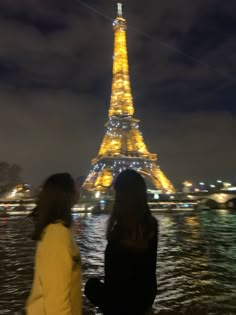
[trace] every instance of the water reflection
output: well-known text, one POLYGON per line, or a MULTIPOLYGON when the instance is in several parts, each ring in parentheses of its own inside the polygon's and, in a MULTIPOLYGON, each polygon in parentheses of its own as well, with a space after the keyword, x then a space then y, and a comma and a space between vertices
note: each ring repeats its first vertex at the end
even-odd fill
MULTIPOLYGON (((220 210, 211 212, 164 214, 157 215, 160 223, 160 229, 158 259, 157 269, 158 275, 158 296, 155 302, 154 309, 157 314, 236 314, 236 213, 220 210)), ((7 222, 1 219, 0 224, 0 314, 23 314, 24 303, 30 289, 33 272, 34 243, 29 236, 33 230, 30 221, 22 221, 21 217, 10 217, 7 222)), ((98 216, 89 215, 85 216, 74 215, 74 229, 81 251, 83 266, 84 280, 94 275, 103 277, 103 252, 106 245, 105 232, 107 217, 102 215, 98 216)), ((85 300, 85 315, 95 314, 94 308, 85 300)))

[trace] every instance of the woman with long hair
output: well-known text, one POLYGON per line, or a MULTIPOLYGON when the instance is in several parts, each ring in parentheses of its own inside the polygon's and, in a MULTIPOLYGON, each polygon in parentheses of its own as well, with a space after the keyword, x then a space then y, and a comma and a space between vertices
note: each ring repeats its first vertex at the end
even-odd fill
POLYGON ((34 213, 35 229, 33 235, 33 239, 37 241, 37 247, 35 259, 35 267, 33 284, 30 295, 27 301, 26 310, 26 315, 82 315, 81 280, 80 252, 72 235, 71 228, 72 222, 71 209, 78 199, 78 192, 73 178, 68 173, 62 173, 53 175, 47 179, 43 186, 38 199, 36 209, 34 213))
POLYGON ((146 185, 144 179, 135 170, 124 170, 117 178, 114 185, 115 193, 115 200, 112 212, 109 219, 107 229, 107 237, 108 243, 105 252, 105 278, 103 283, 96 279, 90 279, 87 283, 85 289, 85 293, 92 303, 99 307, 107 315, 144 315, 148 313, 151 308, 155 298, 157 289, 156 276, 157 243, 158 233, 158 224, 155 218, 151 214, 147 201, 146 185))

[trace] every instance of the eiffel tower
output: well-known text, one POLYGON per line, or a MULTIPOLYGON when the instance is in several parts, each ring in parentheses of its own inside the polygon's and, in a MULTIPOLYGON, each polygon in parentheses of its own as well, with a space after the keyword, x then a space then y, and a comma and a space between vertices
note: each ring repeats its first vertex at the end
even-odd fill
POLYGON ((117 3, 117 16, 113 23, 114 33, 113 77, 109 114, 109 119, 106 125, 106 132, 101 145, 97 156, 92 161, 92 165, 89 173, 83 185, 83 190, 90 192, 101 192, 105 193, 109 191, 112 186, 114 178, 122 171, 127 168, 136 170, 143 176, 146 181, 148 188, 157 189, 164 193, 173 193, 175 190, 171 183, 160 169, 157 163, 157 155, 149 152, 139 129, 139 120, 134 117, 134 109, 129 76, 129 70, 126 37, 127 24, 122 11, 122 3, 117 3))

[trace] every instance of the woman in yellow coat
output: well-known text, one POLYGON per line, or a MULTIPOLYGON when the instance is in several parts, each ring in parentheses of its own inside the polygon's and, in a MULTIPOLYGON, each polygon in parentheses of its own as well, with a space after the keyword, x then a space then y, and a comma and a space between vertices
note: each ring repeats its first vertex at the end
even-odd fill
POLYGON ((34 239, 38 242, 36 252, 34 277, 32 290, 27 302, 26 311, 26 315, 82 315, 81 279, 81 263, 79 250, 72 235, 71 228, 72 221, 71 214, 71 209, 77 200, 78 195, 75 183, 71 176, 66 173, 54 175, 48 178, 44 185, 40 194, 36 209, 34 239))

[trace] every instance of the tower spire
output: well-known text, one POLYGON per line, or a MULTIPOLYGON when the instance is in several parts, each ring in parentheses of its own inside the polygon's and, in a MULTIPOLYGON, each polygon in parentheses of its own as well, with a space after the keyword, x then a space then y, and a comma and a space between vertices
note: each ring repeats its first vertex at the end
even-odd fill
POLYGON ((121 17, 122 19, 123 15, 123 4, 120 2, 118 2, 117 5, 117 13, 118 17, 121 17))
POLYGON ((130 84, 129 71, 128 58, 126 38, 126 29, 127 27, 126 20, 123 16, 122 7, 122 3, 118 1, 117 5, 118 15, 115 20, 113 24, 114 34, 114 43, 113 66, 113 72, 112 89, 110 105, 109 116, 133 116, 134 110, 131 88, 130 84))

